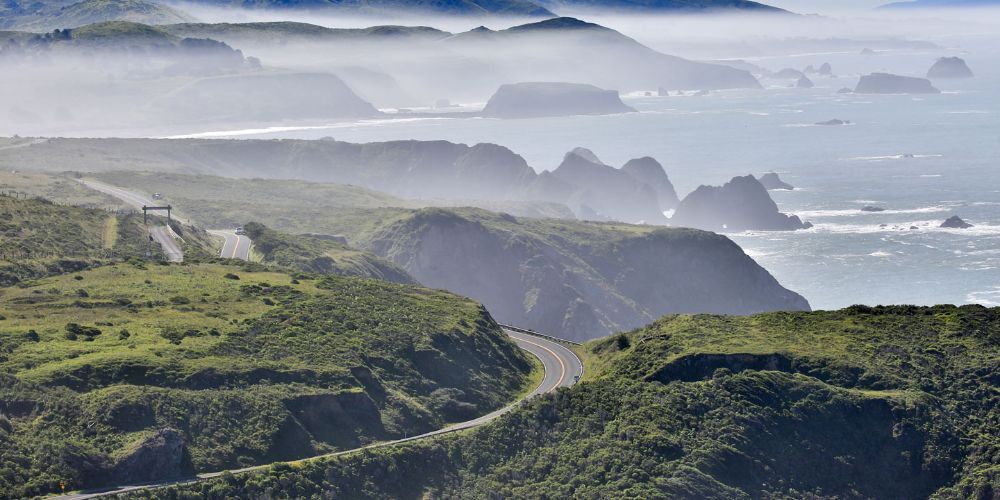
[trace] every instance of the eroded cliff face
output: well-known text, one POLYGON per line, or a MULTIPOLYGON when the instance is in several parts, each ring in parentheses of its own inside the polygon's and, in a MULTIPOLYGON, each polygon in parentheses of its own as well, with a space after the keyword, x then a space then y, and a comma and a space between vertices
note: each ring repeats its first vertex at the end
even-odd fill
POLYGON ((810 309, 806 299, 786 289, 727 238, 707 232, 684 229, 654 229, 622 225, 518 219, 481 211, 426 209, 381 229, 367 245, 373 252, 399 265, 424 285, 449 290, 481 301, 499 321, 581 341, 640 326, 666 313, 701 313, 748 314, 765 311, 810 309))

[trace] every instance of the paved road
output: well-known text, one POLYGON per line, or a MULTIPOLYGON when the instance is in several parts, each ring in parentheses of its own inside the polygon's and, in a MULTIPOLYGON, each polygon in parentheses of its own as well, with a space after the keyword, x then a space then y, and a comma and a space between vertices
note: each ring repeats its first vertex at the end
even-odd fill
MULTIPOLYGON (((162 205, 163 201, 156 201, 142 194, 126 190, 122 188, 98 181, 89 179, 80 179, 79 182, 83 185, 89 188, 109 195, 118 199, 135 208, 140 209, 144 206, 158 206, 162 205)), ((179 217, 172 213, 171 215, 173 219, 183 224, 190 224, 189 220, 179 217)), ((160 212, 153 212, 157 214, 162 215, 160 212)))
POLYGON ((252 241, 246 235, 237 235, 234 230, 208 230, 210 234, 224 238, 225 241, 220 253, 220 258, 239 259, 249 262, 249 255, 252 241))
MULTIPOLYGON (((571 350, 559 343, 547 339, 509 330, 504 330, 518 346, 534 355, 542 362, 544 369, 543 380, 535 390, 521 399, 505 407, 478 418, 424 434, 397 440, 382 442, 355 449, 342 451, 305 459, 307 461, 318 460, 352 453, 362 450, 389 446, 428 438, 483 425, 512 410, 525 400, 537 395, 554 391, 561 387, 568 387, 576 383, 583 374, 583 366, 581 361, 571 350)), ((57 497, 64 499, 83 499, 123 493, 144 489, 152 489, 175 485, 193 483, 220 476, 226 473, 234 474, 247 473, 267 469, 270 464, 239 469, 199 474, 194 478, 148 484, 116 487, 99 491, 88 491, 57 497)))
MULTIPOLYGON (((87 187, 114 197, 140 210, 143 206, 156 206, 161 204, 141 194, 98 181, 81 178, 80 183, 87 187)), ((183 262, 183 252, 177 242, 180 238, 169 228, 165 226, 151 226, 149 230, 150 235, 156 242, 160 244, 168 261, 173 262, 183 262)), ((187 220, 173 216, 172 218, 183 224, 188 224, 187 220)))
POLYGON ((154 226, 149 228, 149 234, 161 247, 167 260, 171 262, 183 262, 184 259, 182 250, 178 244, 175 234, 168 226, 154 226))

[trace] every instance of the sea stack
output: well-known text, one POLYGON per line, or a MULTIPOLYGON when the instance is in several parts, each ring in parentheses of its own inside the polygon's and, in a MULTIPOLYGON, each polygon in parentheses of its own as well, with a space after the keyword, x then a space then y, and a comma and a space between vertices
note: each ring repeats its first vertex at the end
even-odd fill
POLYGON ((794 190, 793 186, 781 180, 778 174, 773 172, 769 172, 759 177, 758 180, 767 190, 794 190))
POLYGON ((939 94, 940 90, 932 86, 930 81, 923 78, 909 77, 885 73, 873 73, 869 75, 862 76, 854 91, 855 93, 866 94, 939 94))
POLYGON ((682 200, 670 221, 671 225, 696 228, 716 232, 737 232, 751 230, 786 231, 813 227, 808 223, 804 223, 796 216, 791 216, 781 213, 763 185, 751 175, 735 177, 723 186, 701 186, 682 200))
POLYGON ((502 85, 490 99, 482 112, 482 116, 498 118, 524 118, 587 115, 600 115, 635 112, 636 110, 624 104, 616 90, 604 90, 592 85, 554 82, 531 82, 502 85))
POLYGON ((939 227, 944 228, 966 229, 974 226, 966 222, 958 216, 952 216, 943 222, 939 227))
POLYGON ((962 79, 974 77, 973 73, 964 60, 958 57, 942 57, 937 60, 929 70, 927 74, 927 78, 932 79, 962 79))

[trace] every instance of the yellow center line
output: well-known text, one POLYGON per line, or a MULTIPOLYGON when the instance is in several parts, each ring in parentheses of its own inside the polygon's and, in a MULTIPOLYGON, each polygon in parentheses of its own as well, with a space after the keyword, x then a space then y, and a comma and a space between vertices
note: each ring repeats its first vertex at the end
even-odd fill
POLYGON ((518 340, 534 345, 543 349, 547 351, 554 356, 559 363, 561 368, 561 376, 554 386, 557 388, 561 385, 566 375, 566 368, 560 356, 556 352, 549 348, 543 345, 527 340, 522 337, 518 340))

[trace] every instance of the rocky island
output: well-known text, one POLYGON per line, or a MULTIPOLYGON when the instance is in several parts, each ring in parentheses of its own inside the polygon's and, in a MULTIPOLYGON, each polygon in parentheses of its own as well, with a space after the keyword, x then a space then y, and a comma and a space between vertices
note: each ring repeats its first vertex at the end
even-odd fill
POLYGON ((615 90, 604 90, 592 85, 556 82, 529 82, 502 85, 490 99, 482 112, 483 116, 497 118, 526 118, 583 115, 600 115, 635 112, 636 110, 624 104, 615 90))
POLYGON ((958 216, 952 216, 945 220, 939 227, 944 228, 961 229, 965 229, 973 227, 973 225, 968 223, 962 219, 958 216))
POLYGON ((941 91, 934 87, 929 80, 922 78, 903 76, 885 73, 873 73, 869 75, 862 76, 854 91, 855 93, 868 94, 939 94, 941 91))
POLYGON ((804 223, 795 215, 790 216, 780 212, 777 206, 768 194, 763 184, 751 175, 734 178, 723 186, 701 186, 682 200, 670 221, 672 225, 690 227, 719 232, 737 232, 751 230, 763 230, 780 231, 805 229, 813 226, 808 223, 804 223))
POLYGON ((928 71, 927 78, 932 79, 961 79, 974 77, 973 73, 964 60, 958 57, 942 57, 937 60, 928 71))
POLYGON ((795 187, 781 180, 778 174, 774 172, 770 172, 759 177, 758 180, 767 190, 794 190, 795 187))

